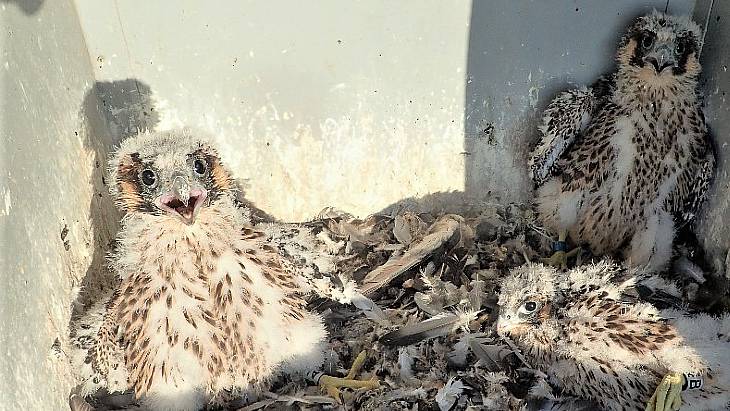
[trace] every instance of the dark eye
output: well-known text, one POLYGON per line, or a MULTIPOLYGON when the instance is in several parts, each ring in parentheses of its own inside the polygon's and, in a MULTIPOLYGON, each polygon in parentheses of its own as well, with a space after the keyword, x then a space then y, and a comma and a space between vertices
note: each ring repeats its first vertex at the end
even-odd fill
POLYGON ((154 171, 149 169, 145 169, 142 173, 141 175, 141 179, 143 183, 147 186, 151 186, 155 185, 157 177, 155 172, 154 171))
POLYGON ((685 51, 685 47, 684 42, 681 41, 677 43, 675 47, 675 53, 679 55, 682 55, 684 52, 685 51))
POLYGON ((654 43, 654 37, 650 35, 647 34, 642 37, 642 40, 641 45, 644 49, 648 49, 652 47, 654 43))
POLYGON ((197 158, 194 162, 194 169, 195 173, 199 175, 203 175, 206 171, 206 165, 202 160, 198 159, 197 158))
POLYGON ((530 314, 536 311, 538 307, 538 304, 534 301, 527 301, 521 306, 519 311, 524 314, 530 314))

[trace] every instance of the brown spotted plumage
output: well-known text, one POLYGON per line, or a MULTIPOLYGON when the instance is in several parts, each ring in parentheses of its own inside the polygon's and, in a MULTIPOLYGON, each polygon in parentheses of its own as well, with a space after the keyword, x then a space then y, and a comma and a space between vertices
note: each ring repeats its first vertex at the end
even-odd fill
POLYGON ((693 316, 677 311, 658 311, 649 304, 626 301, 623 293, 635 283, 633 279, 609 261, 576 268, 565 273, 544 265, 528 265, 513 270, 503 283, 500 291, 497 330, 500 335, 510 337, 521 350, 530 366, 547 373, 557 392, 597 402, 606 410, 643 410, 663 376, 670 372, 701 374, 704 381, 703 389, 685 391, 682 396, 687 410, 720 410, 730 405, 730 373, 726 368, 730 360, 730 315, 715 319, 705 314, 693 316), (613 283, 619 277, 624 281, 613 283))
POLYGON ((197 410, 232 393, 241 394, 269 380, 277 370, 288 365, 316 368, 322 360, 322 343, 326 334, 321 318, 307 311, 301 290, 299 276, 268 241, 266 236, 250 224, 246 209, 234 204, 232 179, 211 144, 183 130, 153 134, 143 134, 124 141, 111 164, 112 191, 125 215, 118 238, 118 248, 111 262, 120 279, 120 284, 108 302, 87 315, 86 346, 93 360, 82 384, 82 393, 89 394, 101 387, 114 391, 134 390, 136 397, 152 410, 197 410))
POLYGON ((538 212, 543 223, 557 232, 566 231, 575 242, 587 245, 595 255, 623 250, 628 263, 655 271, 663 269, 671 257, 671 248, 675 230, 693 219, 703 201, 714 172, 715 160, 697 93, 697 79, 700 73, 698 58, 701 29, 689 20, 655 12, 637 20, 623 39, 617 55, 618 71, 596 83, 592 88, 563 92, 548 106, 541 129, 543 138, 533 154, 530 164, 537 191, 538 212))

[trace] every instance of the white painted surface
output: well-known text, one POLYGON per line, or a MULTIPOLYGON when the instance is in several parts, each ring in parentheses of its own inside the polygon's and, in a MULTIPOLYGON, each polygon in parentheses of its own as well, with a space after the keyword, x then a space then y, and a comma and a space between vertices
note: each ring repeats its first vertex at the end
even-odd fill
POLYGON ((245 179, 247 197, 270 214, 289 221, 310 218, 329 205, 363 216, 408 197, 419 197, 433 192, 464 191, 463 120, 464 88, 470 2, 323 1, 315 3, 285 1, 212 3, 203 7, 199 1, 164 2, 76 0, 98 80, 107 82, 135 77, 151 88, 161 130, 182 125, 201 128, 217 136, 225 158, 238 178, 245 179))
POLYGON ((0 2, 0 88, 2 95, 0 108, 0 410, 61 410, 67 408, 67 399, 73 380, 64 354, 51 348, 57 339, 61 350, 66 341, 74 287, 78 286, 92 266, 98 268, 104 240, 108 241, 113 224, 103 224, 105 229, 94 229, 93 224, 117 218, 100 201, 101 177, 95 164, 103 165, 104 142, 109 140, 104 133, 90 129, 99 121, 87 119, 87 107, 93 110, 96 98, 85 94, 94 84, 93 74, 72 1, 54 0, 37 7, 29 1, 23 4, 0 2))

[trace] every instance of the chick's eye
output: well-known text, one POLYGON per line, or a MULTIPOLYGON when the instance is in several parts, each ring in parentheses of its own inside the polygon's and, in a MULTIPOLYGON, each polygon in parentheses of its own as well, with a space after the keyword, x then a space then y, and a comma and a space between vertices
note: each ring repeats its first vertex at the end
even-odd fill
POLYGON ((147 169, 146 169, 142 172, 141 177, 142 183, 147 186, 153 186, 156 182, 156 178, 157 178, 156 174, 153 170, 147 169))
POLYGON ((650 35, 643 35, 641 44, 644 49, 648 49, 652 47, 654 43, 654 37, 650 35))
POLYGON ((534 301, 526 301, 521 307, 519 311, 524 314, 530 314, 536 311, 538 307, 538 304, 534 301))
POLYGON ((680 55, 684 53, 685 49, 685 46, 683 42, 678 42, 675 47, 675 50, 676 54, 680 55))
POLYGON ((194 162, 194 169, 195 173, 199 175, 203 175, 206 171, 206 167, 205 163, 201 160, 197 158, 194 162))

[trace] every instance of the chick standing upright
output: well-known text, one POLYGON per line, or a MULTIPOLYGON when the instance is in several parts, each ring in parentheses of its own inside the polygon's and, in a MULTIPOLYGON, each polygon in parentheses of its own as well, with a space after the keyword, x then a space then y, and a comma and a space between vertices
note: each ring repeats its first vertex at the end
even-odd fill
POLYGON ((244 209, 234 203, 231 175, 210 143, 186 130, 158 133, 147 133, 125 140, 111 162, 111 186, 119 207, 125 212, 112 265, 121 282, 109 300, 97 303, 74 327, 74 343, 78 349, 76 359, 82 380, 81 393, 87 395, 102 387, 112 392, 132 389, 145 405, 154 410, 197 410, 212 402, 220 402, 229 393, 240 393, 264 383, 280 369, 307 371, 321 366, 326 331, 320 317, 306 310, 299 277, 268 242, 263 233, 252 228, 244 209))
POLYGON ((543 223, 561 235, 553 262, 565 265, 564 240, 568 234, 577 244, 585 244, 597 255, 623 250, 627 263, 657 272, 665 268, 671 257, 673 240, 676 229, 692 220, 704 199, 714 172, 715 160, 697 93, 697 81, 701 68, 698 60, 701 37, 700 28, 688 18, 666 15, 656 11, 637 20, 622 39, 617 55, 618 71, 610 76, 599 80, 592 88, 571 90, 558 95, 546 109, 541 129, 543 136, 530 161, 532 176, 537 186, 537 201, 539 216, 543 223))

